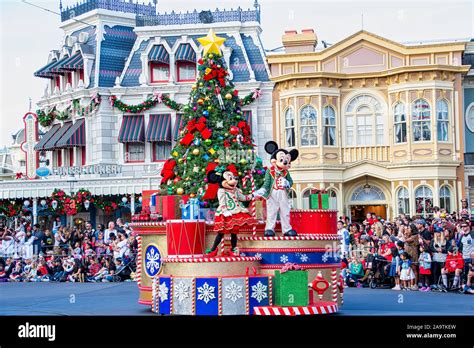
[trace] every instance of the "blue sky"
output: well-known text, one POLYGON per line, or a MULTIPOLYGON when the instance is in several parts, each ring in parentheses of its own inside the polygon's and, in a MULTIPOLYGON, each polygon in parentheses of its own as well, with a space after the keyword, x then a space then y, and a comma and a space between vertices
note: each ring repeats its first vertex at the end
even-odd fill
MULTIPOLYGON (((364 29, 392 40, 402 42, 423 40, 465 38, 474 37, 474 0, 426 1, 394 1, 382 0, 366 1, 260 0, 262 15, 262 40, 267 50, 281 45, 281 36, 286 29, 314 28, 319 40, 334 43, 361 29, 362 25, 361 14, 364 13, 364 29)), ((47 80, 34 77, 33 72, 46 64, 49 50, 59 48, 63 35, 58 16, 25 4, 20 0, 0 0, 0 146, 9 145, 11 141, 11 135, 22 126, 22 117, 28 110, 30 97, 32 101, 32 111, 36 110, 35 103, 41 98, 47 80)), ((192 0, 158 0, 159 12, 175 10, 182 11, 197 9, 234 8, 238 7, 247 8, 253 6, 253 0, 192 0)), ((55 11, 59 11, 59 0, 28 0, 28 1, 55 11)), ((72 0, 63 0, 64 6, 76 3, 72 0)))

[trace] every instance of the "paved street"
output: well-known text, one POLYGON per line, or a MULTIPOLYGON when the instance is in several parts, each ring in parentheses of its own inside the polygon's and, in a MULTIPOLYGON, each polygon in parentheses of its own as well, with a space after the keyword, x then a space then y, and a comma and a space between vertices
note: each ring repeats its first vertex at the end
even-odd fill
MULTIPOLYGON (((138 291, 135 283, 21 283, 8 283, 0 285, 0 315, 151 315, 150 311, 144 306, 137 303, 138 291)), ((347 288, 345 294, 345 303, 339 315, 472 315, 474 311, 474 296, 455 293, 438 293, 400 292, 378 289, 374 290, 368 289, 347 288)))

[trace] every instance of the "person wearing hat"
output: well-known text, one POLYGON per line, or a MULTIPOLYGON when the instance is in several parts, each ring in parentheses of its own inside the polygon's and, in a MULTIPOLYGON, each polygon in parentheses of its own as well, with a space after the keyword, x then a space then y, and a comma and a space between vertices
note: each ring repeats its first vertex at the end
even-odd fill
POLYGON ((454 273, 454 280, 451 289, 453 290, 459 287, 460 276, 464 267, 464 261, 461 254, 460 254, 457 246, 451 246, 448 250, 448 254, 446 260, 444 268, 441 270, 443 285, 444 286, 442 290, 447 293, 448 284, 447 275, 454 273))

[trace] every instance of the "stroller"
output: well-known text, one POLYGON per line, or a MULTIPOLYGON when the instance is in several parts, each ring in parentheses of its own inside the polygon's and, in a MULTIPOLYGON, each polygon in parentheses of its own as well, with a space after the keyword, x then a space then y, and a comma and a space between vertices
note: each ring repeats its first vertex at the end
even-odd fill
POLYGON ((130 277, 131 273, 135 272, 136 266, 136 255, 131 255, 131 257, 127 257, 123 259, 123 264, 118 268, 113 276, 112 281, 115 282, 119 282, 130 279, 130 277))
POLYGON ((391 262, 386 259, 378 254, 369 255, 367 261, 371 265, 369 273, 369 286, 371 289, 380 288, 386 288, 393 287, 394 282, 393 277, 389 277, 389 271, 391 262))

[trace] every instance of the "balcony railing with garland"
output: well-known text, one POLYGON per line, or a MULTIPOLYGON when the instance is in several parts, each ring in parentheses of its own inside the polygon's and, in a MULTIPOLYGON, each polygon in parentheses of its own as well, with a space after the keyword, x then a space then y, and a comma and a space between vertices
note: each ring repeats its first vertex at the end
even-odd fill
POLYGON ((141 4, 129 1, 121 0, 84 0, 73 5, 64 8, 60 4, 61 21, 65 21, 91 11, 99 9, 128 13, 145 16, 154 16, 156 13, 156 5, 151 3, 145 4, 141 4))

